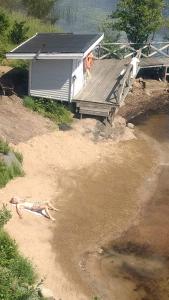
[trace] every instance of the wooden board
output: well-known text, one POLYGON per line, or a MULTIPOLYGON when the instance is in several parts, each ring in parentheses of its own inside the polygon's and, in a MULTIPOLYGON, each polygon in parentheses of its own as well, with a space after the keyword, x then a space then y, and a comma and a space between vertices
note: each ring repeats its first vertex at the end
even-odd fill
POLYGON ((120 72, 125 68, 129 61, 128 59, 119 60, 117 59, 106 59, 102 60, 96 60, 93 67, 91 74, 91 78, 88 79, 86 85, 81 93, 76 96, 73 100, 94 102, 99 102, 103 103, 108 102, 116 102, 116 100, 113 93, 115 89, 116 85, 118 81, 120 72))

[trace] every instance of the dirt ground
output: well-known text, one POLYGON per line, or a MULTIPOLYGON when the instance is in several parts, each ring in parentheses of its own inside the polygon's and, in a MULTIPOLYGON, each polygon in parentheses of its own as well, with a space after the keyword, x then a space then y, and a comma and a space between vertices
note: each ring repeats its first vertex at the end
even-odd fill
POLYGON ((5 138, 9 143, 17 144, 21 142, 25 142, 35 136, 45 134, 55 129, 56 127, 50 120, 46 119, 24 107, 21 102, 21 99, 13 95, 12 97, 2 96, 0 98, 0 136, 5 138))
POLYGON ((124 103, 120 108, 117 114, 123 117, 128 121, 132 121, 136 117, 141 114, 145 114, 146 112, 151 111, 169 110, 169 84, 165 82, 154 80, 146 80, 145 83, 145 89, 143 89, 142 83, 139 83, 139 79, 137 80, 136 80, 131 91, 128 95, 125 101, 125 105, 124 103))
POLYGON ((56 257, 58 252, 52 248, 53 232, 59 224, 60 217, 64 215, 64 207, 65 199, 63 195, 64 184, 61 189, 60 180, 64 180, 68 171, 78 171, 100 161, 111 154, 115 157, 120 160, 119 152, 112 140, 98 143, 94 142, 91 138, 91 129, 96 127, 96 120, 88 119, 74 122, 73 129, 65 132, 56 130, 55 125, 51 122, 35 113, 31 112, 22 106, 19 99, 11 99, 3 97, 0 103, 0 134, 12 144, 12 146, 22 153, 24 158, 23 165, 25 177, 17 178, 8 183, 6 187, 0 190, 0 198, 1 203, 7 203, 13 214, 11 221, 7 225, 7 229, 12 237, 16 240, 19 245, 21 252, 32 260, 39 273, 41 278, 46 278, 45 285, 53 291, 57 299, 64 299, 68 300, 81 299, 88 299, 66 278, 56 257), (9 200, 13 195, 17 195, 21 197, 30 197, 31 201, 42 200, 42 201, 49 200, 59 208, 60 212, 54 213, 57 222, 53 223, 42 217, 36 216, 28 212, 24 212, 23 219, 19 220, 14 207, 9 206, 9 200))

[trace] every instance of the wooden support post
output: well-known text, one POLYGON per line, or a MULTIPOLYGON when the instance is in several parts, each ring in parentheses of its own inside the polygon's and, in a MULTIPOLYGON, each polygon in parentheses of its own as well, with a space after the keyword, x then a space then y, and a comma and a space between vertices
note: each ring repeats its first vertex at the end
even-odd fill
POLYGON ((164 81, 166 81, 167 73, 167 71, 168 67, 166 66, 164 66, 164 81))
POLYGON ((98 52, 98 57, 100 60, 101 54, 101 45, 99 43, 98 52))

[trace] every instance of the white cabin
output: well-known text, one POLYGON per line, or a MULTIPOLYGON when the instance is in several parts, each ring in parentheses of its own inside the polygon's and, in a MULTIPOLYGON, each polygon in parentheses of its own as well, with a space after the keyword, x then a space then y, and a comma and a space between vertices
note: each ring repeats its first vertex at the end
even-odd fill
POLYGON ((37 97, 47 98, 70 102, 83 88, 86 80, 84 62, 87 57, 103 39, 104 35, 102 34, 82 34, 60 33, 41 33, 37 34, 5 55, 9 59, 17 59, 30 60, 29 75, 29 85, 28 87, 29 95, 37 97))

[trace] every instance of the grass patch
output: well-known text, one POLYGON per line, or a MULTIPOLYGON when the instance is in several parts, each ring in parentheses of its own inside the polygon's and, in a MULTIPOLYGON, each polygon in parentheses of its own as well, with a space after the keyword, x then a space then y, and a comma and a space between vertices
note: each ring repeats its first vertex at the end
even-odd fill
POLYGON ((20 176, 24 176, 24 173, 22 169, 19 164, 13 163, 9 166, 3 161, 0 161, 0 188, 4 187, 10 180, 16 177, 20 176))
POLYGON ((45 99, 39 98, 34 98, 29 96, 25 96, 23 100, 24 105, 30 109, 39 113, 45 117, 46 117, 58 124, 64 124, 62 123, 70 124, 72 121, 72 115, 70 111, 62 104, 61 104, 54 100, 45 99))
POLYGON ((0 157, 0 188, 4 187, 8 182, 9 181, 14 178, 19 176, 23 176, 24 174, 24 173, 21 166, 23 160, 23 156, 22 154, 18 152, 13 150, 8 144, 7 142, 2 139, 0 139, 0 154, 2 154, 2 157, 0 157), (17 160, 10 163, 9 165, 5 162, 4 157, 10 153, 8 152, 12 152, 14 153, 17 160), (18 159, 18 163, 17 161, 18 159))
POLYGON ((7 142, 1 139, 0 140, 0 153, 4 154, 8 154, 8 153, 10 150, 10 148, 7 142))
POLYGON ((7 155, 10 151, 14 153, 19 162, 22 163, 23 161, 23 157, 22 153, 18 152, 19 151, 14 151, 9 145, 7 142, 0 138, 0 153, 6 155, 7 155))
POLYGON ((14 153, 18 161, 22 164, 23 160, 23 156, 22 153, 18 152, 19 151, 14 151, 14 153))
MULTIPOLYGON (((61 32, 61 28, 56 26, 57 25, 52 25, 48 22, 45 22, 33 17, 25 15, 25 12, 9 11, 8 10, 3 8, 3 10, 7 16, 8 16, 10 21, 9 28, 5 31, 5 36, 1 37, 0 46, 0 61, 2 65, 8 65, 14 67, 16 67, 27 68, 28 64, 27 62, 18 60, 7 60, 5 57, 5 53, 10 51, 18 45, 11 42, 9 38, 8 38, 15 22, 15 21, 20 22, 24 21, 25 22, 25 26, 29 28, 27 35, 27 39, 31 37, 37 33, 54 32, 61 32)), ((2 8, 1 4, 0 8, 2 8)))
POLYGON ((26 300, 30 299, 31 300, 37 300, 42 299, 38 294, 38 290, 34 286, 37 280, 37 275, 30 261, 22 256, 18 251, 18 247, 15 241, 11 239, 9 235, 4 231, 3 227, 6 222, 11 218, 11 214, 5 206, 0 210, 0 300, 26 300))

